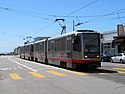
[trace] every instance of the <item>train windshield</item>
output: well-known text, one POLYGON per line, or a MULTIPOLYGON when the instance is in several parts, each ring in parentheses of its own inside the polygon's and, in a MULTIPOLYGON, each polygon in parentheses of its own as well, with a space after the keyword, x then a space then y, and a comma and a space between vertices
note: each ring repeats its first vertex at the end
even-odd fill
POLYGON ((88 33, 86 34, 83 35, 83 40, 84 44, 83 42, 84 46, 84 52, 87 53, 99 53, 100 51, 100 38, 99 34, 95 33, 97 34, 93 34, 88 33))

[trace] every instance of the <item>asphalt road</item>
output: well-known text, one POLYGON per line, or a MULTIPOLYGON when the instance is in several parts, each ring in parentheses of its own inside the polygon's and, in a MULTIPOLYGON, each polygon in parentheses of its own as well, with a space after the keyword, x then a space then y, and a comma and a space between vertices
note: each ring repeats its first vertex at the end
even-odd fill
POLYGON ((125 64, 114 63, 106 62, 102 62, 102 67, 95 70, 89 71, 85 70, 79 71, 74 71, 57 67, 43 64, 38 63, 21 59, 16 56, 0 56, 0 94, 125 94, 125 64))

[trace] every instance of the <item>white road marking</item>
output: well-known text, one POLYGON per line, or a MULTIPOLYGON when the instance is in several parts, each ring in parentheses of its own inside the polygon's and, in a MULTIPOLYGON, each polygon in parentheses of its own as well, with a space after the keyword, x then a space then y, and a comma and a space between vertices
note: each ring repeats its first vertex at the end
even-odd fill
POLYGON ((22 69, 24 68, 20 66, 18 67, 9 67, 0 69, 0 71, 11 70, 15 70, 22 69))
POLYGON ((31 68, 18 62, 13 60, 9 58, 7 59, 13 62, 26 68, 32 71, 37 72, 37 70, 31 68))
MULTIPOLYGON (((21 59, 22 61, 27 62, 33 64, 42 66, 54 69, 65 70, 67 69, 65 69, 53 66, 40 63, 38 63, 34 62, 21 59)), ((40 69, 35 69, 38 70, 42 70, 40 69)))

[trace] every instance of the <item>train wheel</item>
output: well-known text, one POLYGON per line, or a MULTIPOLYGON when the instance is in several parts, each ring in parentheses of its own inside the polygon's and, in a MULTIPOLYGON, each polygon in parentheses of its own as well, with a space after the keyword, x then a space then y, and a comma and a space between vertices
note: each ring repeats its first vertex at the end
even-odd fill
POLYGON ((48 59, 45 59, 45 63, 48 63, 48 59))
POLYGON ((90 64, 88 66, 88 70, 93 70, 97 68, 98 67, 90 64))
POLYGON ((76 69, 77 68, 77 64, 73 63, 72 66, 73 69, 76 69))
POLYGON ((67 66, 67 63, 65 62, 60 62, 60 66, 64 68, 68 67, 67 66))
POLYGON ((39 59, 35 58, 35 62, 38 62, 38 60, 39 59))
POLYGON ((31 57, 31 60, 34 61, 34 59, 35 58, 31 57))

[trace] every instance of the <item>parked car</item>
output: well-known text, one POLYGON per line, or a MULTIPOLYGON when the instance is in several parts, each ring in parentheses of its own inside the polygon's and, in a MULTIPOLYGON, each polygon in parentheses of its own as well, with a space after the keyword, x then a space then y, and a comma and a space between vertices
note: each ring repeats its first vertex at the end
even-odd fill
POLYGON ((125 62, 125 53, 117 53, 119 54, 115 54, 112 58, 111 56, 111 62, 117 62, 121 63, 125 62))
POLYGON ((113 55, 107 54, 101 54, 101 61, 105 62, 106 61, 110 61, 112 56, 113 55))

